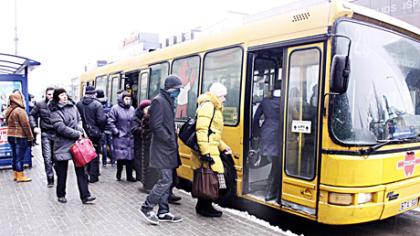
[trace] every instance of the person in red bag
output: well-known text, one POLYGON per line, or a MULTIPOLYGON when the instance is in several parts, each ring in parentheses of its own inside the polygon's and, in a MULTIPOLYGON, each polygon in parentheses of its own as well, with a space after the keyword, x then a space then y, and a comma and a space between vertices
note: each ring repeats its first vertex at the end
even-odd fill
MULTIPOLYGON (((68 98, 66 90, 62 88, 54 89, 53 98, 48 104, 51 113, 51 120, 55 133, 55 139, 53 151, 55 161, 54 165, 57 176, 57 187, 56 192, 59 202, 63 203, 67 203, 66 194, 66 183, 67 177, 68 161, 72 159, 72 156, 70 152, 71 147, 77 140, 82 138, 84 133, 81 117, 74 102, 68 98)), ((75 169, 80 197, 83 204, 92 203, 96 198, 91 195, 88 188, 88 178, 83 167, 75 167, 75 169)))

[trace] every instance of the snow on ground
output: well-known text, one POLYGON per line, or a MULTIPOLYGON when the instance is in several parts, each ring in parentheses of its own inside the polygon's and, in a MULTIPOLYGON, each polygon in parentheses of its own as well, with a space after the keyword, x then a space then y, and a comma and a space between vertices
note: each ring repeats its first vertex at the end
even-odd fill
MULTIPOLYGON (((224 212, 229 212, 230 214, 238 216, 251 221, 264 227, 266 227, 272 229, 272 230, 282 234, 283 235, 291 236, 295 236, 298 235, 294 233, 289 230, 285 231, 276 226, 271 225, 270 223, 264 220, 258 218, 252 215, 251 215, 247 212, 234 209, 221 207, 216 204, 215 204, 217 207, 223 209, 224 212)), ((178 189, 179 192, 189 196, 191 197, 191 194, 182 189, 178 189)))

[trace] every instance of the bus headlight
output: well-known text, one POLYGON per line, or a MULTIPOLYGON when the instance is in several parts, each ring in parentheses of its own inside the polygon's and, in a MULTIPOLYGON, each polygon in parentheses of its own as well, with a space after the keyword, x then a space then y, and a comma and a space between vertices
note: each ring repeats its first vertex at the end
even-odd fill
POLYGON ((328 201, 330 204, 347 206, 352 204, 354 195, 349 193, 338 193, 330 192, 329 195, 328 201))
POLYGON ((358 193, 357 196, 358 194, 357 203, 359 204, 361 204, 365 203, 370 202, 372 201, 372 197, 373 197, 372 193, 358 193))

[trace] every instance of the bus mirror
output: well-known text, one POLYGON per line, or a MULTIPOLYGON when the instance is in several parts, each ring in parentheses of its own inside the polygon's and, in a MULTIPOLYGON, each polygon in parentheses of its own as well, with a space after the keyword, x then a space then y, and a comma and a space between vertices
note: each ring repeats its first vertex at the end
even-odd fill
POLYGON ((350 63, 348 57, 349 56, 341 55, 335 55, 333 58, 332 62, 331 73, 331 86, 330 84, 331 92, 342 94, 346 92, 348 87, 350 71, 350 63))

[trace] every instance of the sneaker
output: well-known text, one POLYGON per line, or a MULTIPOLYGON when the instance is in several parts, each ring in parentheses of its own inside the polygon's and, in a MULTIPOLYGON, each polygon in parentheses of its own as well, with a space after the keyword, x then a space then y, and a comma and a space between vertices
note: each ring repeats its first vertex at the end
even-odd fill
POLYGON ((159 221, 165 222, 169 222, 174 223, 182 222, 183 219, 182 218, 178 216, 174 216, 173 214, 168 212, 168 213, 161 214, 160 213, 158 217, 159 221))
POLYGON ((84 204, 89 204, 93 203, 94 200, 95 202, 96 198, 97 197, 90 196, 88 197, 83 199, 82 202, 84 204))
POLYGON ((142 208, 140 208, 140 212, 142 216, 143 216, 146 221, 153 225, 159 225, 159 220, 158 218, 153 211, 148 211, 142 208))
POLYGON ((67 203, 67 199, 64 197, 60 197, 56 200, 58 200, 58 202, 63 203, 67 203))

